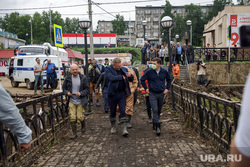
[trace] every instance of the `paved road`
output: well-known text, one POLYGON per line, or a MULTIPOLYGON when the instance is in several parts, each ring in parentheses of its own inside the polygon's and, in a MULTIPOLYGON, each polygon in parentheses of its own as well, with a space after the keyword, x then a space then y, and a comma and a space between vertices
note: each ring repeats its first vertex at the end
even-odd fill
MULTIPOLYGON (((181 120, 174 119, 176 116, 170 113, 167 104, 165 106, 162 118, 162 135, 158 138, 152 130, 152 124, 147 123, 147 117, 144 105, 144 101, 135 107, 135 113, 132 122, 133 128, 129 130, 129 137, 121 137, 121 129, 118 124, 118 133, 114 135, 110 135, 110 129, 109 116, 101 111, 102 107, 97 108, 93 107, 94 113, 86 118, 87 126, 87 130, 85 134, 78 133, 78 138, 74 140, 69 139, 70 132, 69 129, 63 138, 59 139, 60 144, 57 144, 44 154, 33 166, 53 167, 56 166, 61 167, 65 166, 104 167, 129 167, 133 166, 140 167, 148 166, 152 167, 183 166, 197 166, 201 167, 206 166, 228 166, 228 163, 220 162, 202 162, 200 159, 200 155, 211 154, 219 154, 213 148, 213 147, 205 143, 204 140, 199 137, 189 129, 183 128, 181 120)), ((78 129, 80 129, 80 125, 78 125, 78 129)))

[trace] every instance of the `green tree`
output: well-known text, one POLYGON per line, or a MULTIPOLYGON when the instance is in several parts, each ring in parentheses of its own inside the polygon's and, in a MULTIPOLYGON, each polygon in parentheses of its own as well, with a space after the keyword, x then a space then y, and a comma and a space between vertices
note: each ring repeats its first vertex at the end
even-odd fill
POLYGON ((122 35, 126 34, 124 32, 126 28, 126 25, 124 21, 124 17, 118 14, 116 16, 116 20, 115 18, 112 22, 113 27, 113 31, 110 32, 115 33, 117 33, 117 35, 122 35))
MULTIPOLYGON (((166 0, 166 4, 165 5, 163 14, 161 15, 161 19, 165 16, 169 16, 173 19, 174 16, 173 15, 171 12, 172 10, 172 6, 169 1, 170 0, 166 0)), ((166 37, 167 33, 166 35, 166 30, 161 27, 160 32, 161 30, 161 35, 163 33, 164 34, 163 37, 163 42, 166 42, 166 37)))
MULTIPOLYGON (((199 37, 201 37, 203 35, 204 25, 205 24, 207 23, 207 19, 206 18, 207 16, 203 14, 201 10, 201 6, 197 5, 195 5, 191 3, 190 5, 186 5, 185 8, 187 14, 185 18, 184 17, 185 24, 187 20, 191 20, 192 22, 192 43, 198 45, 202 44, 201 43, 201 40, 200 42, 199 37)), ((189 31, 191 30, 187 29, 188 32, 191 32, 189 31)))
POLYGON ((174 39, 176 34, 180 35, 179 36, 179 42, 182 38, 183 39, 184 36, 187 29, 187 27, 185 23, 185 21, 181 16, 177 14, 176 17, 173 18, 173 24, 174 24, 172 29, 171 32, 171 39, 174 39))
POLYGON ((208 20, 212 20, 212 18, 218 15, 218 12, 222 11, 224 9, 225 5, 227 5, 232 4, 232 0, 214 0, 213 3, 212 7, 211 8, 208 13, 208 20))

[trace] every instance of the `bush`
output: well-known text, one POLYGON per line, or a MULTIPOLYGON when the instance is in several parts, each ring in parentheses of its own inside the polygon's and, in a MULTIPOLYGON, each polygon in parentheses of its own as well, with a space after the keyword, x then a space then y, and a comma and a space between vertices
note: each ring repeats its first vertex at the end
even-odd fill
MULTIPOLYGON (((118 48, 94 48, 94 53, 97 54, 107 54, 124 53, 130 53, 132 56, 132 64, 135 61, 141 61, 141 55, 140 48, 121 47, 116 47, 118 48)), ((83 48, 79 48, 75 47, 71 49, 82 53, 83 54, 85 53, 85 49, 83 48)), ((88 52, 90 55, 90 50, 88 47, 88 52)))

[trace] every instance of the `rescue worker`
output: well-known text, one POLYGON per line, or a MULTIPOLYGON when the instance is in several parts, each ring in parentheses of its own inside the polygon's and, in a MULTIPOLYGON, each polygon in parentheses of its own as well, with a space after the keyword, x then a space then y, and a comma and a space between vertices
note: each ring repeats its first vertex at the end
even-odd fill
POLYGON ((175 62, 177 61, 173 62, 172 70, 173 74, 174 79, 175 78, 179 78, 179 70, 180 72, 179 64, 178 64, 175 62))
MULTIPOLYGON (((133 115, 134 99, 134 92, 136 92, 137 91, 138 81, 137 77, 134 77, 133 81, 131 82, 129 82, 129 87, 131 91, 131 95, 126 97, 126 108, 125 112, 128 118, 128 121, 127 128, 132 128, 131 121, 131 119, 133 115)), ((123 60, 121 64, 123 65, 121 66, 127 68, 128 72, 132 74, 134 76, 136 76, 135 72, 134 71, 130 65, 129 67, 129 61, 123 60)))
POLYGON ((72 130, 72 136, 69 138, 73 139, 77 137, 77 129, 76 124, 78 119, 81 123, 81 132, 83 133, 87 130, 85 129, 84 112, 84 108, 87 104, 88 100, 87 101, 87 97, 89 93, 89 86, 88 81, 86 76, 79 73, 79 69, 77 65, 73 64, 70 68, 71 72, 72 75, 68 75, 65 79, 63 85, 63 93, 69 97, 66 106, 69 106, 69 108, 70 122, 72 130))
POLYGON ((103 64, 105 68, 106 67, 110 65, 112 64, 110 63, 108 58, 105 58, 105 63, 103 64))

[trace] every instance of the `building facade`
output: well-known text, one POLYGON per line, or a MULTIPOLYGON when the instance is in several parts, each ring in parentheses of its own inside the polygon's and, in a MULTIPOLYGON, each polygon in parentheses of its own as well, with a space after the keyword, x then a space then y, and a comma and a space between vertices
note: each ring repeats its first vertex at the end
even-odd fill
POLYGON ((218 13, 219 14, 215 17, 204 26, 203 39, 204 37, 204 47, 209 42, 212 47, 214 43, 218 47, 229 47, 229 43, 230 43, 231 48, 235 45, 240 46, 240 37, 239 28, 244 25, 250 25, 250 6, 225 6, 224 10, 218 13), (229 42, 228 33, 228 26, 231 25, 231 38, 230 42, 229 42))
MULTIPOLYGON (((161 16, 164 12, 164 10, 165 6, 163 5, 161 6, 141 6, 143 7, 136 6, 135 25, 136 29, 135 33, 137 38, 139 38, 143 39, 144 35, 144 31, 142 23, 143 19, 147 21, 147 23, 145 27, 145 34, 146 40, 156 41, 160 41, 162 36, 162 35, 160 32, 160 26, 161 16)), ((172 10, 171 13, 176 16, 176 15, 180 15, 183 19, 187 14, 185 10, 185 6, 172 6, 172 10)), ((201 6, 202 13, 205 15, 207 15, 209 10, 211 7, 211 5, 206 5, 208 6, 201 6)))
POLYGON ((3 46, 3 50, 4 49, 10 48, 9 49, 18 47, 19 46, 25 45, 26 41, 22 39, 19 39, 16 34, 11 33, 4 31, 0 31, 0 44, 4 45, 3 46))

